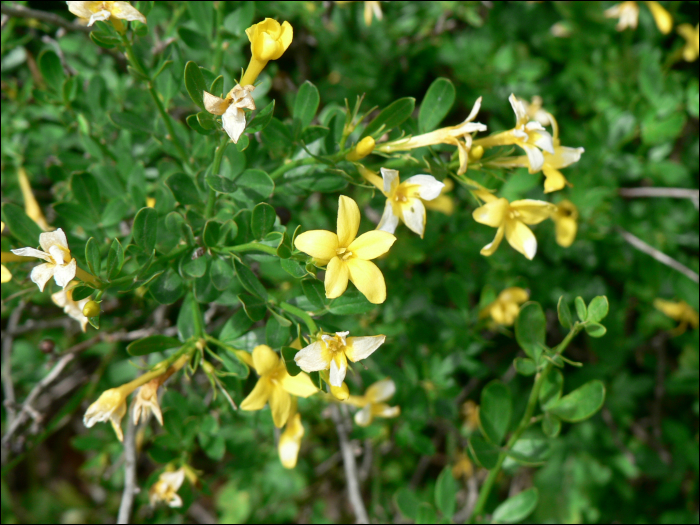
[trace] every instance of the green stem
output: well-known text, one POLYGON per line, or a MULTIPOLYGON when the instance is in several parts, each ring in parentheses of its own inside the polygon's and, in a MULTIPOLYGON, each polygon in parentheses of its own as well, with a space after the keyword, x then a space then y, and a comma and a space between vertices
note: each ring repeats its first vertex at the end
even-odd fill
POLYGON ((286 163, 270 173, 270 177, 274 180, 280 177, 285 173, 300 166, 311 165, 319 162, 313 157, 305 157, 307 158, 300 159, 286 163))
POLYGON ((222 32, 223 23, 224 2, 220 1, 216 3, 216 22, 215 26, 216 34, 215 52, 212 69, 214 72, 218 72, 221 68, 223 55, 223 30, 222 32))
MULTIPOLYGON (((218 175, 220 168, 224 152, 229 141, 228 134, 224 134, 219 145, 216 150, 212 168, 212 175, 218 175)), ((211 188, 208 189, 208 195, 205 210, 205 217, 210 218, 212 217, 216 201, 216 192, 211 188)))
POLYGON ((198 301, 193 297, 191 297, 194 305, 194 314, 195 333, 197 338, 201 339, 205 338, 206 335, 204 330, 202 313, 198 301))
POLYGON ((276 248, 256 242, 252 242, 225 248, 220 251, 227 253, 239 253, 253 251, 261 251, 273 255, 277 255, 277 251, 276 248))
MULTIPOLYGON (((479 495, 472 514, 471 522, 473 522, 483 514, 486 503, 497 478, 500 473, 502 465, 508 453, 528 427, 532 424, 532 419, 537 406, 540 391, 546 377, 554 365, 548 361, 543 370, 537 373, 533 387, 530 394, 525 412, 517 428, 513 433, 506 444, 501 450, 495 467, 491 469, 479 492, 479 495)), ((572 340, 582 328, 581 324, 577 322, 571 329, 565 338, 555 349, 555 354, 561 354, 572 340)))
POLYGON ((318 328, 314 321, 308 313, 301 309, 286 302, 279 303, 279 305, 282 309, 303 320, 309 330, 310 334, 315 334, 318 332, 318 328))

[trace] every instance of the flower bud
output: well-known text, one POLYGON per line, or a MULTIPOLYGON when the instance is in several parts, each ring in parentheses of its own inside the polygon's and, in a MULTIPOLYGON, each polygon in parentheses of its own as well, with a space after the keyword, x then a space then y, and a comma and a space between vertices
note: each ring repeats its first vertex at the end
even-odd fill
POLYGON ((356 161, 361 159, 371 154, 375 146, 375 142, 374 138, 368 136, 362 139, 356 146, 346 157, 347 160, 352 161, 356 161))
POLYGON ((250 41, 252 54, 254 59, 265 62, 279 59, 292 42, 293 36, 293 30, 291 25, 286 21, 280 25, 275 19, 266 18, 265 20, 246 29, 246 33, 250 41))
POLYGON ((479 160, 483 157, 484 151, 484 150, 483 146, 479 145, 477 145, 470 150, 469 155, 470 160, 479 160))
POLYGON ((82 312, 84 316, 90 318, 99 316, 100 312, 100 306, 96 301, 90 300, 84 305, 82 312))

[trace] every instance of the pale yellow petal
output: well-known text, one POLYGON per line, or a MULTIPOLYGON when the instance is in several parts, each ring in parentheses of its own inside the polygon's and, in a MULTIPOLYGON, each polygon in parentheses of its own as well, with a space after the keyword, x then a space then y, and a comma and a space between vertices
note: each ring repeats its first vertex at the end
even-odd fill
POLYGON ((541 222, 551 217, 556 210, 556 206, 548 202, 530 199, 525 199, 512 202, 510 205, 511 209, 517 212, 517 219, 525 224, 533 225, 541 222))
POLYGON ((658 298, 653 301, 654 307, 669 317, 675 320, 681 320, 683 317, 688 306, 685 302, 674 302, 658 298))
POLYGON ((64 288, 74 279, 77 271, 77 262, 74 258, 69 263, 64 265, 57 265, 55 268, 53 273, 56 284, 64 288))
POLYGON ((505 225, 499 226, 493 241, 481 249, 480 254, 484 256, 489 256, 493 254, 498 248, 504 236, 505 225))
POLYGON ((496 200, 489 202, 473 211, 473 217, 475 221, 492 227, 499 227, 504 223, 509 209, 509 201, 503 197, 496 200))
POLYGON ((339 207, 337 219, 337 230, 338 246, 345 248, 349 246, 356 237, 360 222, 360 212, 357 203, 351 198, 344 196, 340 196, 339 201, 339 207))
POLYGON ((44 252, 50 252, 50 248, 53 246, 58 246, 67 250, 68 250, 68 245, 66 236, 62 229, 58 227, 58 229, 52 232, 44 232, 40 234, 39 242, 44 252))
POLYGON ((350 361, 355 362, 367 358, 385 342, 386 336, 384 335, 376 335, 378 336, 354 337, 349 337, 347 340, 345 354, 350 361))
POLYGON ((219 97, 204 91, 203 94, 203 101, 205 108, 209 113, 217 115, 223 115, 229 107, 232 101, 231 99, 223 99, 219 97))
POLYGON ((53 276, 56 265, 48 263, 44 263, 33 268, 29 278, 37 285, 42 293, 46 284, 53 276))
POLYGON ((368 301, 374 304, 382 304, 386 299, 386 286, 384 278, 378 267, 372 262, 356 258, 347 261, 347 265, 349 272, 349 279, 353 282, 360 292, 364 294, 368 301))
POLYGON ((318 389, 309 376, 302 372, 294 376, 287 374, 283 374, 281 377, 280 382, 285 391, 296 396, 306 398, 318 392, 318 389))
POLYGON ((533 233, 523 222, 515 220, 507 220, 505 227, 505 236, 510 245, 519 252, 523 254, 527 258, 531 260, 534 258, 537 250, 537 241, 533 233))
POLYGON ((325 260, 329 260, 335 257, 338 246, 338 238, 336 234, 332 232, 324 230, 313 230, 302 233, 295 238, 295 247, 299 250, 317 259, 325 260))
POLYGON ((240 406, 241 410, 250 411, 254 411, 262 409, 267 403, 270 397, 272 389, 272 385, 267 378, 260 378, 251 392, 243 401, 240 406))
POLYGON ((542 171, 545 176, 544 187, 544 192, 549 193, 563 189, 566 185, 567 181, 563 174, 558 170, 546 164, 543 167, 542 171))
POLYGON ((455 206, 453 198, 447 195, 440 195, 435 199, 428 201, 424 202, 425 207, 430 210, 439 212, 448 215, 453 215, 455 206))
POLYGON ((354 420, 358 426, 365 427, 371 424, 372 420, 371 405, 367 404, 364 408, 355 413, 354 420))
POLYGON ((333 257, 329 262, 327 266, 325 278, 325 284, 326 298, 333 299, 342 295, 347 288, 349 276, 349 271, 347 262, 341 260, 337 257, 333 257))
POLYGON ((298 412, 288 419, 286 430, 281 434, 278 447, 278 451, 282 465, 288 469, 293 469, 296 465, 301 444, 301 440, 304 434, 304 428, 301 422, 301 417, 298 412))
POLYGON ((371 260, 380 256, 387 252, 396 240, 394 235, 385 231, 375 230, 363 234, 352 242, 347 248, 355 257, 366 260, 371 260))
POLYGON ((93 13, 87 6, 93 2, 83 1, 67 1, 66 3, 68 8, 71 13, 80 18, 89 19, 93 13))
POLYGON ((236 144, 245 130, 246 124, 246 120, 244 111, 232 105, 225 112, 222 117, 222 127, 232 141, 236 144))
POLYGON ((667 35, 672 30, 673 24, 673 20, 670 13, 656 1, 647 1, 646 3, 650 10, 660 32, 667 35))
POLYGON ((291 410, 291 397, 289 393, 283 389, 282 385, 273 385, 271 391, 269 402, 274 425, 279 428, 283 427, 287 421, 291 410))
POLYGON ((332 386, 341 387, 345 378, 347 370, 347 360, 345 354, 338 352, 331 361, 330 366, 329 382, 332 386))
POLYGON ((10 281, 11 281, 12 275, 10 271, 3 265, 0 265, 0 282, 4 284, 10 281))
POLYGON ((498 300, 504 302, 512 302, 516 303, 521 304, 529 300, 529 292, 523 288, 517 287, 511 287, 502 291, 498 296, 498 300))
POLYGON ((376 403, 386 401, 394 395, 396 391, 396 387, 394 381, 389 378, 376 382, 367 389, 365 396, 371 403, 376 403))
POLYGON ((400 407, 392 407, 386 404, 382 403, 372 404, 371 407, 372 414, 374 417, 391 418, 398 417, 400 414, 400 407))
POLYGON ((295 355, 294 360, 299 367, 306 372, 311 372, 328 369, 330 365, 329 353, 324 351, 327 347, 326 343, 322 341, 315 341, 301 350, 295 355))
POLYGON ((12 249, 11 251, 13 254, 25 257, 35 257, 52 263, 53 262, 51 257, 48 253, 32 248, 27 247, 27 248, 12 249))
POLYGON ((275 370, 280 364, 280 356, 272 350, 268 345, 260 345, 255 347, 252 353, 253 364, 257 373, 261 376, 269 374, 275 370))
POLYGON ((114 1, 110 10, 115 17, 129 21, 138 21, 145 24, 147 22, 145 17, 135 8, 127 2, 123 1, 114 1))
POLYGON ((556 242, 561 246, 566 248, 572 245, 577 235, 577 222, 575 218, 571 217, 562 217, 555 221, 556 242))

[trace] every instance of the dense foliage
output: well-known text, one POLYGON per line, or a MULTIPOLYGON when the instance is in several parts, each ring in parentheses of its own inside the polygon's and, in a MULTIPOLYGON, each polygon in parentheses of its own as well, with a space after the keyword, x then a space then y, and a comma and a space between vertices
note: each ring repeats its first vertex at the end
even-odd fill
POLYGON ((176 522, 355 522, 438 522, 635 522, 698 523, 698 2, 674 2, 168 2, 70 2, 70 12, 63 4, 3 3, 2 40, 2 522, 176 522))

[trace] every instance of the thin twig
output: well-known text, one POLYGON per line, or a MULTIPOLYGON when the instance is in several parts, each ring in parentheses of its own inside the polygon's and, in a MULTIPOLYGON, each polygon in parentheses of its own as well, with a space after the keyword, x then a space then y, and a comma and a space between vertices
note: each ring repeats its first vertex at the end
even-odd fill
POLYGON ((697 200, 700 198, 700 190, 694 189, 655 187, 640 187, 638 188, 620 188, 618 193, 622 196, 628 198, 651 197, 663 197, 697 200))
POLYGON ((130 519, 132 510, 134 497, 137 491, 136 480, 136 448, 135 444, 136 426, 133 421, 133 403, 132 403, 127 414, 127 426, 124 438, 124 463, 125 473, 124 488, 118 514, 117 521, 118 524, 128 524, 130 519))
POLYGON ((638 250, 649 255, 658 261, 681 273, 690 279, 697 283, 700 282, 700 276, 695 272, 681 263, 672 258, 649 245, 634 235, 621 228, 617 227, 617 232, 631 245, 638 250))
POLYGON ((453 518, 453 523, 465 523, 470 519, 478 497, 478 481, 476 475, 472 475, 467 481, 467 500, 465 506, 456 513, 453 518))
POLYGON ((347 417, 343 417, 337 405, 331 407, 331 416, 335 424, 339 439, 340 447, 343 460, 349 499, 355 515, 356 523, 365 524, 369 524, 369 519, 360 491, 360 487, 355 459, 353 451, 348 439, 346 424, 347 417))
POLYGON ((1 13, 11 16, 23 18, 32 18, 70 30, 86 33, 91 32, 92 28, 72 22, 70 22, 58 15, 50 12, 31 9, 17 4, 6 4, 4 3, 0 5, 1 13))
POLYGON ((14 387, 12 379, 12 370, 11 361, 13 341, 12 332, 17 328, 25 305, 24 301, 21 300, 10 316, 7 326, 7 330, 3 332, 2 349, 2 369, 1 374, 4 398, 7 414, 7 422, 10 426, 15 418, 15 399, 14 387))

